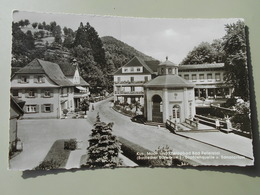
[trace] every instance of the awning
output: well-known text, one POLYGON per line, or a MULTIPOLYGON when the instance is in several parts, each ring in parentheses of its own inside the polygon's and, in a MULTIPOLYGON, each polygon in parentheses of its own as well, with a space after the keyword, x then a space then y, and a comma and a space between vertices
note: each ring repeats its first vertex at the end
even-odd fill
POLYGON ((87 91, 87 89, 83 87, 79 86, 77 86, 75 87, 81 91, 87 91))
POLYGON ((61 100, 60 104, 61 103, 62 104, 68 101, 69 100, 61 100))

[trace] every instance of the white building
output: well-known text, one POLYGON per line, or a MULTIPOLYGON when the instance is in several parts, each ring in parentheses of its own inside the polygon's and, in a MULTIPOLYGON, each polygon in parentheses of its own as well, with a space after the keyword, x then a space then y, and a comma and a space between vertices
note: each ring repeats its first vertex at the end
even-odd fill
POLYGON ((195 114, 195 109, 194 84, 184 79, 178 75, 178 66, 171 62, 166 59, 166 61, 158 65, 158 76, 147 83, 145 85, 144 83, 145 95, 144 114, 148 122, 153 122, 164 123, 168 120, 171 120, 177 123, 181 123, 185 121, 185 119, 192 119, 195 114))
POLYGON ((75 92, 75 88, 79 87, 85 90, 85 92, 80 94, 82 98, 83 97, 88 94, 88 90, 89 86, 86 82, 72 83, 76 74, 77 77, 77 67, 71 68, 73 73, 73 78, 67 77, 64 74, 61 68, 58 64, 37 59, 35 59, 27 65, 19 70, 12 76, 11 81, 11 91, 12 95, 20 100, 25 101, 24 112, 23 118, 60 118, 64 109, 68 109, 70 111, 74 111, 76 106, 77 98, 77 92, 75 92))
POLYGON ((114 74, 114 101, 115 101, 119 100, 122 104, 122 102, 133 103, 138 100, 142 106, 144 103, 144 92, 143 85, 147 82, 154 78, 156 74, 155 70, 157 65, 158 65, 158 62, 146 62, 137 57, 134 57, 126 64, 117 71, 114 74))

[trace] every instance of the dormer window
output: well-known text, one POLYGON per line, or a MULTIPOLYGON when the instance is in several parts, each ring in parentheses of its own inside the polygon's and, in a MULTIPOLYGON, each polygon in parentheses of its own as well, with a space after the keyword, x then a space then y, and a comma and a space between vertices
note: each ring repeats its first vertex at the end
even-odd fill
POLYGON ((137 68, 137 72, 140 72, 142 70, 139 68, 137 68))
POLYGON ((128 72, 128 69, 126 68, 125 67, 124 72, 128 72))
POLYGON ((34 82, 37 83, 44 83, 45 81, 43 76, 36 76, 38 77, 34 77, 34 82))
POLYGON ((29 78, 26 76, 21 76, 20 78, 20 82, 23 83, 29 83, 29 78))
POLYGON ((130 70, 132 71, 130 72, 134 72, 134 68, 132 66, 130 70))

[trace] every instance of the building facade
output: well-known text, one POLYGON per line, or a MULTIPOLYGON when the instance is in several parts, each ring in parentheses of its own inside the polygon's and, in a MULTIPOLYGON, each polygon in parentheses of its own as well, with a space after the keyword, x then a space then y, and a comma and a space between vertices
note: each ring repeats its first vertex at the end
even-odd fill
MULTIPOLYGON (((217 104, 225 102, 227 98, 230 98, 232 93, 232 88, 225 80, 225 71, 223 63, 215 63, 213 64, 182 65, 178 66, 178 75, 189 82, 194 84, 194 94, 196 102, 196 106, 201 106, 203 101, 203 106, 210 106, 210 104, 217 104)), ((135 57, 121 68, 114 74, 114 101, 118 100, 121 102, 128 101, 126 102, 130 103, 134 100, 139 100, 142 105, 144 104, 144 92, 143 85, 160 74, 159 63, 155 63, 151 66, 149 66, 149 63, 143 61, 136 57, 135 57)), ((165 74, 175 74, 177 69, 165 69, 165 74)))
POLYGON ((120 101, 121 103, 126 102, 130 104, 136 102, 134 101, 139 101, 142 106, 144 103, 144 92, 143 85, 147 82, 154 78, 156 73, 154 72, 152 64, 149 68, 149 63, 146 62, 137 57, 134 57, 126 64, 117 71, 114 74, 114 101, 120 101))
POLYGON ((11 157, 13 153, 20 149, 22 149, 17 147, 17 143, 19 142, 19 139, 17 135, 17 120, 19 120, 24 113, 23 108, 25 102, 21 101, 19 101, 13 97, 11 95, 10 97, 10 115, 9 126, 10 124, 9 133, 9 157, 11 157))
POLYGON ((147 119, 147 121, 162 123, 166 123, 166 120, 170 120, 176 123, 181 123, 185 121, 185 119, 192 119, 195 114, 195 109, 194 84, 184 79, 178 75, 178 66, 171 62, 166 59, 166 61, 158 65, 158 76, 152 80, 144 84, 145 93, 144 115, 147 119))
POLYGON ((191 83, 195 84, 195 90, 194 88, 195 98, 199 99, 203 98, 207 100, 211 100, 213 103, 215 99, 216 100, 220 101, 230 97, 232 93, 232 89, 230 85, 229 84, 225 82, 225 73, 224 64, 222 63, 217 63, 213 64, 209 64, 187 65, 183 65, 179 66, 179 76, 180 76, 186 80, 190 81, 191 83))
POLYGON ((65 76, 61 68, 58 64, 45 61, 37 59, 35 59, 27 65, 19 70, 12 76, 11 81, 11 94, 15 97, 21 100, 25 101, 24 112, 23 118, 59 118, 63 115, 63 110, 66 109, 69 111, 74 111, 75 107, 75 99, 74 92, 76 87, 81 87, 85 89, 86 94, 88 85, 84 87, 80 86, 80 82, 75 84, 69 78, 65 76))

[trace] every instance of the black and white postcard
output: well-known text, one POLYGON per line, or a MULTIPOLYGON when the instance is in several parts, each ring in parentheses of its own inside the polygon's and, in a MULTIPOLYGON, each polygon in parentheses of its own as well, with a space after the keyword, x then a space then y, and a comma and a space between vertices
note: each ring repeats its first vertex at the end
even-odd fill
POLYGON ((139 18, 85 15, 41 13, 14 11, 12 27, 12 45, 10 105, 9 154, 9 170, 38 170, 84 168, 151 167, 202 166, 252 166, 254 162, 252 138, 249 81, 245 21, 237 18, 223 19, 187 19, 139 18))

